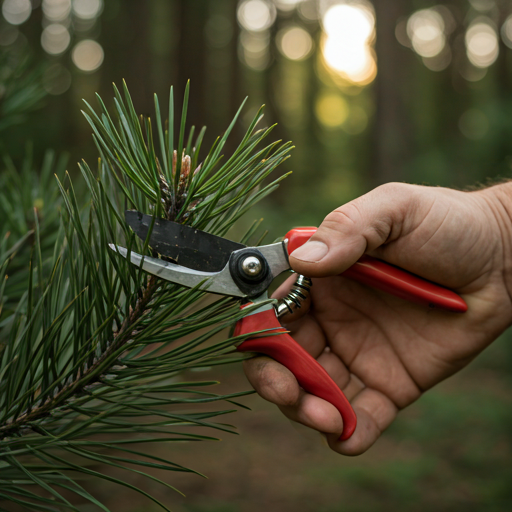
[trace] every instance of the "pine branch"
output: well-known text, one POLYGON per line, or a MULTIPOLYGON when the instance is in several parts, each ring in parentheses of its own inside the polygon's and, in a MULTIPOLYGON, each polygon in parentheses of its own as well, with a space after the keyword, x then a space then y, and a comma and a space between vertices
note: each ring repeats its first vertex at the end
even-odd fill
MULTIPOLYGON (((247 393, 218 395, 201 389, 212 382, 178 382, 178 375, 186 369, 237 361, 233 346, 244 338, 226 338, 225 331, 252 308, 240 310, 236 300, 227 297, 201 305, 206 293, 196 289, 185 289, 149 276, 108 249, 108 243, 116 243, 143 254, 152 255, 147 241, 140 242, 122 220, 125 204, 223 236, 248 208, 275 188, 282 177, 265 186, 264 179, 289 156, 290 144, 260 144, 272 129, 255 130, 262 111, 256 116, 234 153, 223 162, 222 151, 239 115, 239 111, 223 136, 217 140, 201 164, 198 156, 205 131, 204 127, 195 140, 193 126, 186 139, 187 84, 182 119, 175 144, 173 124, 174 108, 171 102, 167 128, 162 124, 159 103, 155 95, 159 152, 155 147, 151 119, 137 116, 125 84, 122 95, 115 87, 115 122, 99 96, 100 115, 89 107, 87 114, 101 158, 95 174, 84 161, 79 165, 90 197, 88 204, 78 199, 69 176, 57 182, 63 203, 61 227, 48 233, 46 216, 35 219, 25 278, 25 291, 0 320, 4 348, 0 356, 0 494, 9 501, 43 511, 49 508, 48 494, 30 491, 19 482, 27 482, 50 494, 52 506, 77 509, 57 491, 64 488, 101 507, 100 503, 68 476, 67 470, 125 485, 124 481, 88 468, 91 462, 133 471, 155 480, 145 469, 192 471, 126 448, 134 442, 153 443, 164 434, 163 442, 212 439, 205 436, 182 431, 184 427, 199 426, 235 433, 234 428, 218 420, 233 408, 195 412, 179 410, 180 405, 223 402, 236 407, 243 406, 234 399, 247 393), (53 250, 42 249, 53 235, 53 250), (126 466, 138 464, 140 471, 126 466)), ((12 247, 4 251, 0 271, 7 272, 14 263, 12 247)), ((243 240, 255 233, 255 224, 243 240)), ((135 489, 154 501, 143 489, 135 489)), ((15 185, 24 191, 24 181, 15 185)))

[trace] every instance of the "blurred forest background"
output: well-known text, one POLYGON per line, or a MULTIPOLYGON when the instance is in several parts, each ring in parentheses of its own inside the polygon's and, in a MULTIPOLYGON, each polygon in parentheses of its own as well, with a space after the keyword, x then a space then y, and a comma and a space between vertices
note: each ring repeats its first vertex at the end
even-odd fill
MULTIPOLYGON (((18 163, 32 150, 34 165, 39 165, 47 147, 68 155, 68 171, 77 175, 76 161, 83 158, 91 162, 97 157, 88 126, 80 113, 83 98, 94 105, 94 92, 111 99, 111 83, 126 79, 138 112, 153 114, 153 93, 164 99, 173 83, 180 98, 187 80, 191 79, 190 123, 208 126, 205 148, 225 129, 245 95, 250 96, 244 119, 246 124, 261 104, 266 103, 265 124, 279 123, 273 136, 294 142, 296 147, 284 170, 294 173, 250 218, 263 216, 272 239, 296 225, 317 225, 330 210, 384 182, 394 180, 462 188, 510 177, 512 161, 512 2, 504 0, 450 0, 441 4, 424 0, 346 0, 2 0, 0 22, 0 109, 8 113, 0 127, 0 151, 18 163), (27 56, 35 90, 13 107, 13 85, 27 56), (33 101, 41 107, 27 114, 22 110, 33 101)), ((507 333, 465 371, 433 390, 402 414, 374 448, 360 458, 348 459, 328 452, 317 437, 297 432, 271 406, 254 396, 245 401, 255 412, 239 412, 230 420, 239 426, 242 435, 216 444, 181 444, 172 455, 210 477, 178 476, 172 483, 189 495, 163 497, 161 488, 152 491, 181 512, 250 512, 263 510, 312 512, 427 511, 512 511, 512 339, 507 333)), ((153 510, 149 504, 125 490, 108 498, 100 487, 95 491, 113 509, 133 512, 153 510)), ((210 376, 222 380, 224 389, 248 388, 240 368, 210 369, 210 376)))

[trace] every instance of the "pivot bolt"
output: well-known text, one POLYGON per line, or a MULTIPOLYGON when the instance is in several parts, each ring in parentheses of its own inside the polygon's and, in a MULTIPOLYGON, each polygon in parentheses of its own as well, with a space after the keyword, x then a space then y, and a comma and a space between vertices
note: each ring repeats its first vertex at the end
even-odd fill
POLYGON ((253 256, 249 256, 243 260, 241 266, 242 270, 247 276, 252 277, 256 277, 261 273, 262 269, 262 263, 257 257, 253 256))

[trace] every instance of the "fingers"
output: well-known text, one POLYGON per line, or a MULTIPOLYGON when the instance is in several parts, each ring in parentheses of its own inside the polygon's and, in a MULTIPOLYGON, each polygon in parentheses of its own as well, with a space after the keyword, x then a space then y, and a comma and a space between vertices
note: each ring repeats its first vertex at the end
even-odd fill
POLYGON ((294 406, 299 402, 300 392, 300 388, 297 381, 291 371, 282 365, 272 359, 265 356, 260 356, 243 361, 244 371, 249 381, 252 386, 262 398, 277 405, 286 406, 294 406))
MULTIPOLYGON (((260 356, 244 361, 243 365, 247 378, 255 390, 265 399, 277 405, 296 405, 299 398, 299 386, 295 377, 287 368, 269 357, 260 356)), ((323 332, 314 318, 308 315, 287 326, 297 342, 301 345, 327 369, 338 380, 334 380, 341 386, 348 381, 348 372, 337 356, 329 352, 329 356, 321 353, 325 350, 325 338, 323 332), (332 360, 334 359, 338 360, 338 368, 332 360)))
POLYGON ((357 416, 357 426, 353 435, 347 441, 340 441, 339 436, 329 433, 325 436, 331 449, 341 454, 352 456, 361 454, 367 450, 372 446, 382 433, 392 422, 398 413, 398 409, 394 403, 386 396, 378 391, 368 388, 366 388, 358 394, 352 402, 353 408, 357 416))
MULTIPOLYGON (((284 414, 290 419, 322 432, 342 433, 343 423, 340 413, 333 405, 326 401, 303 391, 292 373, 286 368, 272 359, 265 357, 257 357, 244 362, 244 368, 247 378, 258 394, 268 401, 278 405, 284 414)), ((336 384, 345 390, 347 398, 354 396, 364 387, 358 379, 354 380, 339 358, 331 352, 326 351, 318 358, 318 362, 328 371, 336 384)))
POLYGON ((343 441, 338 440, 343 429, 343 423, 340 413, 332 404, 301 389, 292 373, 282 365, 267 357, 258 357, 244 362, 244 369, 251 384, 263 398, 277 405, 286 417, 325 434, 330 448, 338 453, 351 456, 358 455, 369 449, 395 418, 398 412, 397 406, 385 395, 377 390, 366 388, 358 378, 350 374, 336 355, 326 351, 317 359, 341 388, 351 403, 357 416, 357 427, 350 439, 343 441))
POLYGON ((300 390, 298 401, 295 404, 286 406, 278 406, 284 415, 291 420, 302 424, 317 431, 332 434, 337 438, 343 430, 343 422, 340 414, 336 408, 330 403, 315 396, 300 390))
MULTIPOLYGON (((309 427, 324 433, 334 433, 338 438, 343 430, 343 423, 342 418, 338 410, 330 403, 320 398, 300 390, 298 402, 291 404, 278 404, 282 412, 290 419, 309 427)), ((350 374, 348 370, 339 358, 331 352, 326 351, 318 358, 318 362, 327 370, 333 380, 343 391, 349 401, 364 389, 364 384, 356 377, 350 374)))
POLYGON ((415 199, 418 187, 396 183, 390 183, 382 186, 340 207, 327 216, 311 240, 294 251, 290 256, 290 264, 296 272, 312 277, 323 277, 339 274, 355 263, 367 250, 372 250, 400 235, 405 216, 410 218, 415 210, 415 199))
MULTIPOLYGON (((311 355, 316 358, 322 354, 326 347, 326 341, 324 333, 318 323, 312 315, 306 315, 291 322, 283 322, 283 326, 290 331, 290 333, 294 340, 306 350, 311 355)), ((287 316, 284 320, 288 320, 287 316)))
POLYGON ((333 405, 315 396, 308 394, 301 390, 297 404, 293 405, 280 406, 281 411, 290 419, 325 434, 329 447, 334 451, 343 455, 354 456, 364 453, 375 443, 385 429, 390 425, 397 415, 398 410, 391 400, 381 393, 371 389, 365 388, 357 394, 352 404, 357 416, 357 427, 350 439, 343 441, 338 440, 343 429, 343 424, 340 414, 333 405))

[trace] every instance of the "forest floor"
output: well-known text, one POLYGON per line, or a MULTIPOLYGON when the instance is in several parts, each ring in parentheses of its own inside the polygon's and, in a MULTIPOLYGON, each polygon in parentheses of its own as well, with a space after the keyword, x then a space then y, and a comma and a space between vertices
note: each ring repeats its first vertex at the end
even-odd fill
MULTIPOLYGON (((192 468, 208 476, 204 479, 192 474, 168 472, 158 476, 185 493, 185 498, 153 482, 135 478, 130 481, 148 489, 175 512, 396 512, 459 512, 508 512, 512 509, 512 337, 508 334, 496 342, 466 369, 426 394, 416 403, 399 414, 394 424, 367 453, 354 459, 332 453, 323 443, 319 434, 295 427, 273 406, 254 395, 241 399, 252 411, 241 410, 220 420, 236 425, 240 435, 221 434, 222 442, 173 443, 164 448, 158 447, 158 455, 192 468)), ((104 501, 111 510, 127 512, 152 512, 160 509, 155 504, 128 490, 101 486, 95 488, 95 495, 104 501)), ((215 392, 242 390, 250 388, 239 365, 186 375, 189 379, 203 380, 220 378, 222 383, 215 392)))

